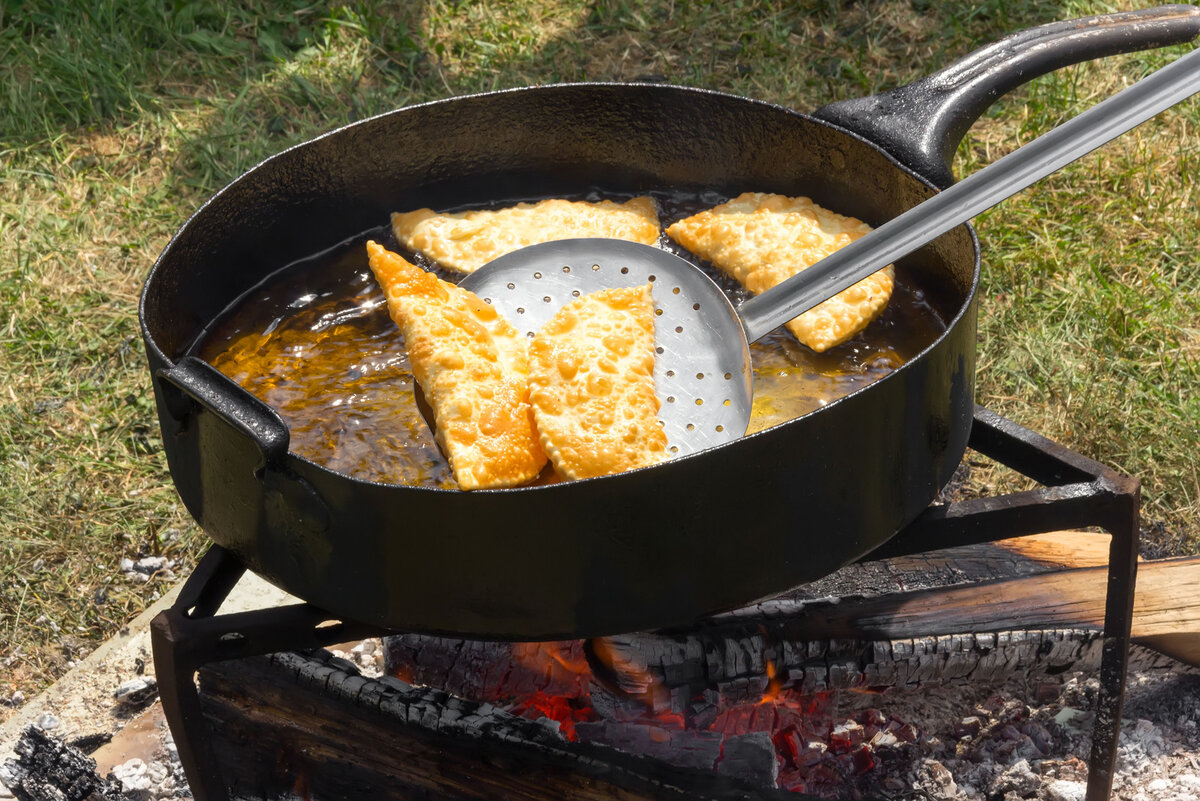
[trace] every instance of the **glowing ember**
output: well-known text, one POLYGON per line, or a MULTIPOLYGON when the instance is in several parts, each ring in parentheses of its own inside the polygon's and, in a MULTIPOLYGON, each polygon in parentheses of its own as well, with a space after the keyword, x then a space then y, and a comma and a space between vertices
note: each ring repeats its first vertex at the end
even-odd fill
POLYGON ((585 700, 547 695, 543 693, 534 693, 532 695, 514 700, 506 710, 514 714, 531 719, 548 718, 559 723, 561 732, 571 742, 579 740, 575 723, 596 720, 596 713, 585 700))
POLYGON ((877 768, 880 749, 899 748, 916 740, 919 732, 870 708, 849 719, 839 718, 832 692, 800 692, 793 678, 780 669, 773 653, 764 651, 757 676, 714 681, 697 667, 664 681, 661 664, 651 670, 624 638, 544 643, 483 643, 407 635, 391 640, 392 672, 407 681, 434 686, 460 696, 490 702, 509 713, 529 719, 553 719, 566 740, 602 744, 688 768, 709 770, 755 785, 818 793, 844 787, 846 778, 871 772, 877 768))

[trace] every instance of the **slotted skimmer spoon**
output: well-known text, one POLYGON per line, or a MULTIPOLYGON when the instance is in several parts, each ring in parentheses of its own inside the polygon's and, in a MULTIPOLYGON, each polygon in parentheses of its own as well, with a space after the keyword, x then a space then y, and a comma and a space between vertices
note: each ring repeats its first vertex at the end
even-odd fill
POLYGON ((699 451, 745 435, 750 419, 752 402, 750 343, 871 274, 1192 95, 1200 92, 1200 50, 1196 50, 927 200, 768 291, 734 306, 707 275, 690 263, 660 248, 611 239, 568 239, 530 246, 497 258, 464 279, 460 284, 494 305, 519 329, 532 335, 564 304, 578 297, 610 287, 651 284, 656 308, 656 391, 662 403, 660 414, 673 455, 699 451))

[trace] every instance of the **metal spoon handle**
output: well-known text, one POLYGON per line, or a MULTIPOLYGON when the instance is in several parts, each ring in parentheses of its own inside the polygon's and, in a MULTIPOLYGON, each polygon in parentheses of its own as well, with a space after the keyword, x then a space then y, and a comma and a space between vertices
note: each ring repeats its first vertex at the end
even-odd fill
POLYGON ((1195 50, 895 218, 768 291, 737 306, 749 343, 939 236, 1200 91, 1200 50, 1195 50))

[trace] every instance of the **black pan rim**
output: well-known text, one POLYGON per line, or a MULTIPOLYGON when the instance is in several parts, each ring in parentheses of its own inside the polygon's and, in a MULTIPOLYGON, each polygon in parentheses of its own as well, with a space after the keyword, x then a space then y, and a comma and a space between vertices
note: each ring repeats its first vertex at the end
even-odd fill
MULTIPOLYGON (((680 85, 644 82, 566 82, 516 87, 437 99, 395 109, 343 125, 286 148, 262 160, 225 185, 201 204, 174 234, 153 265, 145 280, 139 300, 139 320, 144 341, 153 358, 170 367, 178 361, 169 357, 159 346, 149 326, 149 294, 162 265, 170 260, 177 242, 186 235, 188 229, 225 195, 260 171, 298 151, 314 147, 325 140, 397 115, 413 113, 423 109, 470 101, 483 101, 517 95, 553 91, 590 91, 605 92, 633 90, 669 94, 679 93, 719 98, 727 102, 748 104, 791 116, 832 130, 876 151, 900 171, 933 191, 939 191, 934 183, 906 166, 883 148, 859 134, 836 124, 779 104, 715 90, 680 85)), ((953 317, 947 320, 941 334, 918 353, 887 375, 802 416, 729 442, 655 465, 618 474, 551 484, 476 490, 466 493, 459 489, 370 481, 331 469, 289 450, 287 459, 313 470, 366 487, 382 490, 450 495, 457 497, 467 494, 484 496, 563 492, 575 486, 597 482, 616 482, 627 477, 640 477, 647 471, 663 471, 696 458, 710 456, 714 451, 733 448, 785 428, 839 405, 856 396, 911 369, 937 348, 972 310, 981 279, 981 244, 973 225, 967 223, 962 226, 968 234, 974 254, 971 282, 953 317)), ((363 232, 347 234, 351 238, 363 232)), ((958 229, 942 236, 953 235, 958 229)))

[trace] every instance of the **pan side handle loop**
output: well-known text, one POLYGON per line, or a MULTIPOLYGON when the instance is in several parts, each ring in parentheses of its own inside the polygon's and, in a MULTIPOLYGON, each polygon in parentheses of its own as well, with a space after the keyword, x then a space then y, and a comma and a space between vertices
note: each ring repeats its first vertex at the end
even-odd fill
POLYGON ((203 360, 186 355, 173 366, 159 371, 158 378, 179 392, 169 399, 167 404, 170 415, 184 428, 199 407, 217 416, 242 436, 252 442, 262 455, 259 470, 280 466, 288 451, 291 433, 277 412, 244 390, 240 386, 203 360))
POLYGON ((880 94, 828 104, 815 111, 813 116, 851 130, 885 149, 901 162, 943 189, 955 182, 951 167, 956 149, 969 128, 998 97, 1025 83, 1062 67, 1102 57, 1186 43, 1200 36, 1200 8, 1188 5, 1173 5, 1058 22, 1018 32, 973 52, 928 77, 880 94))

